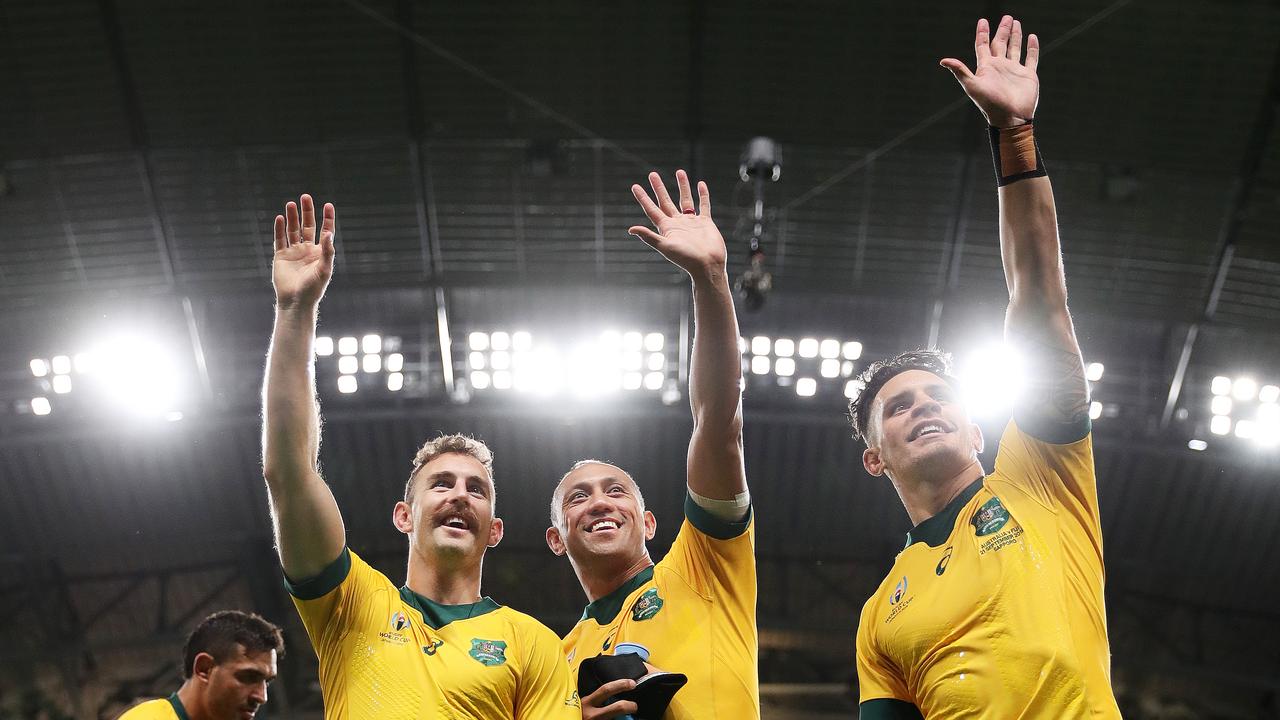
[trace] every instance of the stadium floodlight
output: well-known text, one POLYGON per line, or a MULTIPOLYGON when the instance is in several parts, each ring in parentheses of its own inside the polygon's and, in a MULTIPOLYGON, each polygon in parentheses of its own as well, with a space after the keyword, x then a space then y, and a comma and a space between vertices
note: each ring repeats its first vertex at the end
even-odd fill
POLYGON ((777 375, 781 377, 789 377, 794 375, 796 367, 795 359, 787 357, 776 359, 774 370, 777 375))
POLYGON ((796 391, 799 396, 808 397, 815 395, 816 391, 816 380, 812 378, 804 377, 798 379, 796 383, 796 391))
POLYGON ((1206 441, 1199 439, 1193 439, 1188 442, 1188 448, 1194 451, 1203 451, 1208 448, 1208 443, 1206 441))
POLYGON ((370 333, 363 336, 361 340, 361 349, 366 354, 377 354, 382 352, 382 336, 370 333))
POLYGON ((664 337, 662 333, 653 332, 645 335, 644 342, 644 350, 651 352, 660 352, 664 346, 664 337))
POLYGON ((762 375, 768 374, 770 370, 770 358, 766 355, 755 355, 751 361, 751 371, 753 374, 762 375))
POLYGON ((517 331, 512 334, 511 338, 512 350, 519 352, 526 352, 532 348, 532 334, 526 331, 517 331))
POLYGON ((34 414, 40 416, 49 415, 51 412, 51 404, 47 397, 40 396, 42 397, 36 397, 31 400, 31 409, 34 414))
POLYGON ((500 390, 506 390, 512 388, 513 382, 513 377, 511 371, 502 370, 493 372, 493 388, 500 390))
POLYGON ((55 374, 70 374, 72 367, 72 363, 70 357, 65 355, 60 355, 52 357, 51 364, 52 369, 55 374))
POLYGON ((470 368, 474 370, 481 370, 485 369, 486 363, 484 352, 474 351, 469 354, 468 359, 470 368))
POLYGON ((37 358, 30 361, 30 365, 31 371, 34 377, 41 378, 47 376, 49 372, 49 368, 48 364, 45 360, 37 358))
POLYGON ((403 355, 400 353, 393 353, 388 355, 385 364, 387 371, 391 373, 400 373, 403 369, 403 355))
POLYGON ((1231 431, 1232 421, 1229 416, 1221 415, 1217 415, 1212 418, 1210 425, 1210 429, 1213 434, 1220 435, 1228 435, 1231 431))
POLYGON ((86 352, 83 352, 73 355, 73 366, 76 373, 82 374, 86 374, 92 371, 92 356, 86 352))
POLYGON ((644 358, 641 352, 637 351, 628 351, 622 354, 622 360, 621 364, 623 369, 629 371, 638 371, 643 368, 644 358))
POLYGON ((1214 415, 1228 415, 1232 412, 1233 403, 1231 397, 1226 395, 1214 396, 1211 402, 1211 410, 1214 415))
POLYGON ((664 369, 666 359, 664 354, 660 352, 656 352, 648 355, 647 368, 651 371, 659 371, 664 369))
POLYGON ((400 372, 391 372, 387 378, 387 388, 389 391, 396 392, 402 390, 404 383, 404 375, 400 372))
POLYGON ((830 359, 824 359, 821 364, 821 375, 825 378, 835 378, 840 375, 841 367, 840 361, 831 357, 830 359))
POLYGON ((102 390, 107 400, 132 414, 149 418, 158 418, 175 409, 182 396, 182 384, 178 362, 170 349, 172 344, 163 343, 149 337, 128 332, 120 332, 97 343, 87 351, 90 357, 96 387, 102 390))
POLYGON ((478 390, 486 390, 490 385, 490 377, 487 372, 478 370, 470 373, 470 379, 472 387, 478 390))
POLYGON ((1235 435, 1242 439, 1254 439, 1257 434, 1257 426, 1252 420, 1239 420, 1235 426, 1235 435))
POLYGON ((544 396, 552 395, 562 390, 564 379, 559 352, 552 346, 546 345, 520 355, 520 360, 515 367, 514 385, 517 390, 544 396))
POLYGON ((1264 385, 1260 390, 1258 396, 1259 401, 1263 403, 1274 403, 1280 400, 1280 388, 1275 385, 1264 385))
POLYGON ((358 388, 358 381, 354 375, 343 374, 338 377, 337 386, 340 392, 344 394, 351 394, 356 392, 358 388))
POLYGON ((581 342, 573 347, 564 365, 554 364, 547 369, 549 373, 561 375, 568 384, 570 392, 576 397, 583 399, 593 399, 621 388, 621 368, 619 367, 617 351, 592 342, 581 342))
POLYGON ((801 339, 798 345, 798 354, 803 358, 815 358, 818 354, 820 345, 818 339, 809 337, 801 339))
POLYGON ((511 356, 509 352, 505 351, 493 351, 490 356, 490 366, 495 370, 508 370, 511 366, 511 356))
POLYGON ((52 388, 55 393, 60 394, 66 394, 70 392, 72 388, 71 379, 69 375, 54 375, 52 379, 52 388))
POLYGON ((1211 390, 1213 395, 1226 395, 1230 393, 1232 385, 1230 378, 1223 376, 1215 376, 1211 383, 1211 390))
POLYGON ((745 337, 739 336, 738 341, 739 354, 746 354, 750 346, 748 342, 745 337))
POLYGON ((772 344, 770 338, 766 336, 754 336, 751 342, 751 349, 753 354, 760 356, 769 355, 772 344))
POLYGON ((1280 405, 1270 402, 1259 405, 1257 413, 1257 420, 1260 425, 1275 425, 1280 426, 1280 405))
POLYGON ((664 382, 661 393, 660 398, 664 405, 673 406, 680 401, 682 397, 681 391, 674 378, 670 378, 664 382))
POLYGON ((357 354, 359 347, 359 343, 356 337, 351 336, 347 336, 339 339, 337 346, 340 355, 348 356, 357 354))
POLYGON ((1257 384, 1252 378, 1246 377, 1239 377, 1232 383, 1232 396, 1236 399, 1242 401, 1249 401, 1256 397, 1258 390, 1257 384))
POLYGON ((959 373, 961 391, 971 415, 976 418, 991 418, 1007 414, 1020 397, 1025 387, 1025 364, 1021 355, 1013 346, 1000 342, 992 342, 969 354, 959 373))
POLYGON ((787 338, 779 338, 773 342, 773 351, 776 356, 780 358, 788 358, 793 356, 795 352, 795 342, 787 338))
POLYGON ((622 346, 623 350, 631 352, 640 352, 643 348, 643 336, 640 332, 634 331, 626 332, 622 337, 622 346))
POLYGON ((339 358, 338 366, 340 374, 347 375, 353 375, 359 370, 359 360, 353 355, 344 355, 339 358))
POLYGON ((841 375, 845 377, 849 377, 853 375, 855 367, 853 361, 846 360, 841 363, 841 375))
POLYGON ((862 343, 855 341, 844 342, 842 353, 846 360, 855 360, 859 359, 862 353, 863 349, 862 343))
POLYGON ((183 413, 177 410, 168 412, 165 416, 165 420, 169 422, 177 422, 181 421, 184 417, 183 413))
POLYGON ((659 372, 651 372, 645 375, 644 384, 646 389, 656 391, 662 388, 665 377, 663 373, 659 372))
POLYGON ((835 339, 824 339, 820 342, 819 351, 820 356, 825 359, 835 359, 840 355, 841 345, 839 341, 835 339))
POLYGON ((489 344, 490 348, 495 351, 505 351, 510 349, 511 339, 509 333, 502 331, 496 331, 490 334, 489 344))
POLYGON ((1092 420, 1097 420, 1102 416, 1103 408, 1103 404, 1097 400, 1090 403, 1089 411, 1089 415, 1092 420))
POLYGON ((851 400, 855 398, 860 393, 864 386, 864 384, 857 380, 850 380, 845 383, 844 393, 845 397, 851 400))
POLYGON ((483 352, 489 348, 489 337, 487 333, 475 331, 468 334, 468 343, 470 350, 483 352))
POLYGON ((317 356, 331 356, 334 351, 334 343, 332 337, 328 336, 317 336, 314 345, 314 351, 317 356))
POLYGON ((1099 362, 1092 362, 1087 365, 1086 372, 1087 379, 1091 382, 1096 382, 1100 380, 1104 374, 1105 368, 1104 364, 1099 362))
POLYGON ((376 354, 363 355, 362 366, 363 371, 367 373, 375 373, 380 372, 382 365, 381 356, 376 354))
POLYGON ((639 390, 643 384, 643 375, 639 372, 628 372, 623 375, 622 384, 623 388, 627 390, 639 390))

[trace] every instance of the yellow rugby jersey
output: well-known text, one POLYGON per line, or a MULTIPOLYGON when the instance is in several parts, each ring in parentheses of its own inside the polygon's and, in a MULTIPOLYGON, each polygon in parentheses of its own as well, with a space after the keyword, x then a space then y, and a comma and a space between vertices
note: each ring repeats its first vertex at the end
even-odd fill
POLYGON ((580 711, 569 669, 553 632, 531 617, 501 606, 489 598, 467 605, 440 605, 404 587, 399 587, 346 548, 336 561, 317 577, 296 584, 285 580, 319 660, 319 672, 326 718, 376 719, 523 720, 580 720, 580 711))
POLYGON ((1002 437, 993 473, 974 482, 942 511, 913 528, 889 575, 862 609, 856 642, 861 718, 1120 718, 1110 683, 1110 658, 1104 607, 1102 543, 1091 438, 1086 424, 1056 443, 1039 440, 1010 422, 1002 437))
POLYGON ((121 715, 117 720, 189 720, 187 712, 175 692, 167 698, 154 699, 138 704, 121 715))
POLYGON ((756 607, 757 588, 752 510, 742 522, 728 523, 713 516, 686 497, 684 522, 667 556, 608 595, 589 604, 577 625, 564 637, 564 648, 575 677, 582 660, 602 654, 611 654, 620 643, 638 644, 649 652, 648 662, 661 670, 684 673, 689 683, 677 692, 663 720, 685 720, 716 718, 748 719, 760 716, 758 689, 756 607))

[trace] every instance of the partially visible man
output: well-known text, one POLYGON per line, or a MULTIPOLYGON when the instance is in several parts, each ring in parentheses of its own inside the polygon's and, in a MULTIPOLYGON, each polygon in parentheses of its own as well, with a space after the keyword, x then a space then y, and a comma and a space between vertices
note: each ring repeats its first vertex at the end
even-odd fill
POLYGON ((279 554, 289 590, 317 654, 326 718, 361 720, 444 718, 455 720, 577 720, 578 702, 557 636, 538 621, 480 595, 483 557, 503 536, 503 521, 496 516, 491 452, 482 442, 459 435, 446 435, 427 442, 416 454, 402 500, 393 507, 392 523, 408 540, 406 581, 398 587, 347 547, 344 520, 319 467, 320 419, 314 385, 314 341, 319 304, 333 272, 336 211, 326 203, 318 228, 312 198, 305 194, 276 218, 273 284, 276 294, 276 315, 264 387, 264 468, 279 554))
POLYGON ((284 644, 280 629, 256 614, 227 610, 208 615, 189 635, 183 650, 183 685, 169 697, 142 702, 120 716, 120 720, 250 720, 268 698, 267 687, 277 676, 277 658, 283 654, 284 644))
MULTIPOLYGON (((639 225, 629 230, 691 276, 696 330, 688 389, 695 423, 688 451, 685 520, 668 554, 655 565, 644 545, 656 532, 656 522, 632 477, 613 464, 589 459, 575 464, 553 492, 547 542, 556 555, 567 555, 589 601, 580 621, 564 639, 564 649, 576 674, 583 660, 620 649, 639 653, 653 667, 686 675, 689 683, 677 692, 663 717, 668 720, 759 718, 754 528, 742 452, 741 373, 737 324, 727 272, 725 243, 712 218, 707 184, 698 182, 699 210, 695 206, 687 174, 678 170, 679 207, 672 200, 657 172, 649 175, 656 202, 637 184, 631 190, 658 232, 639 225)), ((616 718, 637 711, 636 703, 612 698, 635 685, 632 680, 616 680, 581 699, 583 720, 616 718)))

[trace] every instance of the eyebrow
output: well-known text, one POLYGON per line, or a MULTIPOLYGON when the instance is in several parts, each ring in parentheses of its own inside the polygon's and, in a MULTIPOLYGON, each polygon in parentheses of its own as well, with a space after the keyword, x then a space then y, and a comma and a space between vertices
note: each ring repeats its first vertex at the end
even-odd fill
MULTIPOLYGON (((913 390, 908 389, 899 392, 883 401, 882 406, 882 411, 887 411, 895 403, 899 401, 904 400, 913 394, 913 390)), ((947 392, 953 391, 953 388, 947 383, 940 382, 930 384, 923 389, 933 397, 940 390, 947 392)))
MULTIPOLYGON (((447 479, 457 479, 459 476, 451 470, 441 470, 431 474, 427 478, 428 480, 447 479)), ((463 479, 467 481, 478 481, 487 493, 489 488, 489 484, 485 482, 485 478, 478 475, 469 475, 463 479)))

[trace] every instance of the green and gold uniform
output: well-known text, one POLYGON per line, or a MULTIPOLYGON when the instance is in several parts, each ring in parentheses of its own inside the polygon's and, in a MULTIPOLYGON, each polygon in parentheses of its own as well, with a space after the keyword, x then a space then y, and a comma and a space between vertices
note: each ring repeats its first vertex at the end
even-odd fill
POLYGON ((167 698, 154 699, 139 704, 130 709, 120 716, 117 720, 189 720, 189 716, 175 692, 167 698))
POLYGON ((976 480, 943 510, 914 528, 887 578, 864 606, 855 642, 862 718, 1120 718, 1110 683, 1110 659, 1104 608, 1102 543, 1089 424, 1031 435, 1011 420, 1002 438, 992 474, 976 480))
POLYGON ((554 633, 533 618, 500 605, 488 598, 466 605, 441 605, 393 583, 345 547, 338 559, 319 575, 303 582, 286 582, 319 659, 319 672, 326 718, 418 720, 422 719, 477 720, 580 720, 580 711, 570 673, 554 633))
POLYGON ((730 523, 716 518, 687 497, 685 505, 686 518, 669 552, 661 561, 630 579, 615 591, 590 603, 576 626, 564 637, 564 650, 575 675, 582 660, 602 654, 611 654, 620 643, 640 645, 649 652, 648 663, 662 670, 687 674, 688 684, 677 692, 663 720, 749 719, 759 717, 756 611, 757 588, 754 549, 754 525, 750 508, 742 522, 730 523))

